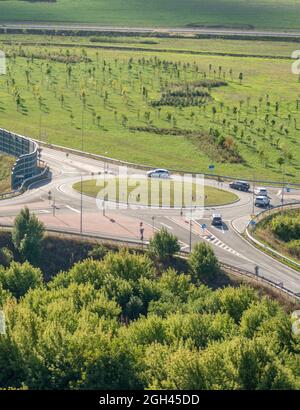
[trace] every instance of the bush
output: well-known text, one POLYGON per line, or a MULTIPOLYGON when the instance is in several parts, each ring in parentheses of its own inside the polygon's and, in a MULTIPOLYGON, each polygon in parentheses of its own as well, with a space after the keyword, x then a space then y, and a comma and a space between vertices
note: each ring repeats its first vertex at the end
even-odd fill
POLYGON ((290 254, 295 257, 300 259, 300 241, 299 239, 297 240, 290 241, 287 245, 287 248, 290 254))
POLYGON ((7 269, 2 268, 0 271, 0 282, 5 290, 9 291, 18 299, 26 294, 29 289, 37 288, 43 284, 43 277, 40 269, 32 267, 28 262, 21 264, 15 262, 7 269))
POLYGON ((191 270, 192 276, 195 282, 198 282, 202 280, 206 281, 214 279, 219 271, 219 264, 213 250, 210 246, 205 243, 200 242, 196 244, 190 256, 189 261, 189 265, 191 270))
POLYGON ((300 237, 300 214, 288 213, 284 215, 279 215, 274 217, 271 222, 271 229, 274 234, 284 242, 288 242, 294 240, 298 240, 300 237))
POLYGON ((149 252, 151 256, 153 256, 162 262, 166 262, 170 260, 176 253, 180 251, 180 246, 177 237, 171 234, 164 228, 157 233, 156 232, 154 236, 150 241, 149 248, 149 252))
POLYGON ((102 260, 105 256, 107 254, 107 250, 103 244, 97 244, 93 249, 88 252, 88 257, 95 260, 102 260))
POLYGON ((5 247, 0 249, 0 265, 5 266, 3 267, 8 267, 13 260, 13 253, 7 248, 5 247))

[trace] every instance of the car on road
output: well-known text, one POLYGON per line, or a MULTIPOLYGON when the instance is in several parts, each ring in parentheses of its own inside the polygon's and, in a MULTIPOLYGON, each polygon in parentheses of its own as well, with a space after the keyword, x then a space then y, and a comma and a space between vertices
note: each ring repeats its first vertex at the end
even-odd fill
POLYGON ((220 214, 213 214, 211 218, 211 225, 216 226, 223 226, 223 222, 222 217, 220 214))
POLYGON ((147 173, 148 178, 161 178, 166 179, 170 178, 170 172, 168 170, 164 169, 157 169, 149 171, 147 173))
POLYGON ((250 184, 248 182, 244 181, 234 181, 229 184, 229 188, 241 191, 248 192, 250 188, 250 184))
POLYGON ((262 195, 264 196, 257 196, 255 199, 255 206, 258 207, 269 207, 270 205, 270 199, 266 196, 262 195))
POLYGON ((255 195, 259 196, 263 196, 268 197, 268 192, 266 188, 264 187, 256 187, 254 191, 255 195))

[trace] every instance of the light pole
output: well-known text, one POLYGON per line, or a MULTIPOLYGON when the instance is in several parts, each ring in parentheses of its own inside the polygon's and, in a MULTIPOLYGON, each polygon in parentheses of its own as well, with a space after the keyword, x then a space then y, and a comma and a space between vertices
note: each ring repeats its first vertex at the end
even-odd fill
POLYGON ((153 234, 155 230, 155 216, 152 216, 152 224, 153 234))
POLYGON ((283 165, 282 185, 282 194, 281 199, 282 211, 283 213, 284 197, 285 181, 285 162, 283 165))
POLYGON ((252 214, 254 217, 255 213, 255 174, 253 177, 253 194, 252 209, 252 214))
POLYGON ((189 237, 189 247, 191 253, 192 251, 192 215, 193 209, 191 204, 191 214, 190 219, 189 230, 190 228, 189 237))
POLYGON ((80 184, 81 188, 80 191, 80 234, 82 234, 83 230, 83 180, 82 175, 81 173, 81 179, 80 184))
MULTIPOLYGON (((83 177, 81 172, 80 179, 80 235, 82 235, 83 231, 83 177)), ((84 107, 82 107, 82 118, 81 137, 81 150, 83 151, 84 132, 84 107)))

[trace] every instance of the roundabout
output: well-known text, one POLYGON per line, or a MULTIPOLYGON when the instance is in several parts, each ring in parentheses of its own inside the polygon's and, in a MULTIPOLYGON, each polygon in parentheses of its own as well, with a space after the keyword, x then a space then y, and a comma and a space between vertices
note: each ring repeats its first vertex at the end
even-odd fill
POLYGON ((143 175, 118 176, 112 175, 106 176, 105 174, 95 178, 77 182, 73 184, 73 189, 78 192, 101 201, 105 200, 114 203, 131 206, 150 208, 176 209, 181 208, 198 208, 229 205, 239 201, 239 197, 235 194, 229 191, 204 184, 203 178, 198 178, 176 176, 169 179, 151 179, 143 175))

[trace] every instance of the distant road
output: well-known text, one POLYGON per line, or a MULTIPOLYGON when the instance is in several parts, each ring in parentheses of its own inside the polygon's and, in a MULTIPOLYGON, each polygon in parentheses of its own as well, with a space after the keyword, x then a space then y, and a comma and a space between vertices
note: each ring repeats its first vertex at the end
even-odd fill
POLYGON ((233 36, 253 37, 254 36, 259 37, 300 38, 300 31, 293 31, 251 30, 216 28, 198 28, 194 27, 172 28, 167 28, 131 27, 101 26, 92 24, 88 25, 87 24, 41 23, 19 22, 21 23, 14 22, 16 23, 0 23, 0 28, 17 29, 35 29, 58 30, 92 31, 107 32, 111 31, 123 33, 137 32, 138 33, 158 33, 181 34, 202 34, 216 36, 220 35, 232 37, 233 36))

